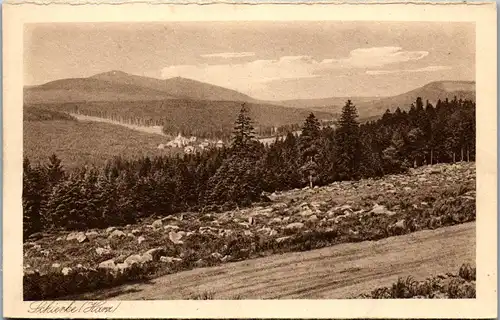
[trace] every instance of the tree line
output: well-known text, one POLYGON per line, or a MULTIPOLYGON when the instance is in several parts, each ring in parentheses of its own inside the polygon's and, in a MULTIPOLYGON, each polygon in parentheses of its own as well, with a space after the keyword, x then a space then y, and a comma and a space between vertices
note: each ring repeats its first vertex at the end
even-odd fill
POLYGON ((184 211, 226 210, 260 201, 266 201, 265 192, 326 185, 335 181, 374 177, 403 172, 409 168, 427 164, 461 161, 475 161, 475 103, 467 100, 438 101, 435 106, 418 98, 408 111, 388 111, 378 120, 360 124, 357 118, 357 109, 349 99, 345 105, 335 127, 321 125, 312 112, 301 126, 301 136, 290 133, 268 146, 259 143, 246 106, 243 105, 234 125, 230 147, 173 157, 162 156, 137 159, 112 158, 102 167, 83 167, 70 171, 65 169, 56 155, 51 156, 46 164, 34 165, 25 157, 23 165, 23 190, 24 236, 55 229, 77 230, 129 224, 149 216, 164 216, 184 211))

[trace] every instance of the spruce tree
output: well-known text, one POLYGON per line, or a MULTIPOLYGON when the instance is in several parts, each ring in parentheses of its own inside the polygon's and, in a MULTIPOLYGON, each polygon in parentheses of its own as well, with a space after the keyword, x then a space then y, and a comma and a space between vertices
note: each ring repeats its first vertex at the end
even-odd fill
POLYGON ((253 201, 259 199, 262 191, 262 185, 260 177, 260 169, 256 164, 259 158, 259 152, 257 143, 254 139, 255 134, 254 129, 245 104, 242 105, 240 112, 235 122, 231 151, 229 155, 222 163, 215 173, 208 181, 207 193, 205 197, 205 205, 216 204, 231 207, 235 205, 248 205, 253 201))
POLYGON ((302 164, 300 170, 303 177, 308 183, 311 188, 313 187, 313 183, 317 178, 319 152, 320 146, 319 147, 320 138, 320 123, 314 115, 312 112, 306 119, 302 129, 301 135, 299 139, 299 148, 302 164))
POLYGON ((49 163, 45 166, 46 174, 48 181, 48 183, 52 186, 59 182, 64 176, 64 172, 63 168, 61 164, 61 160, 54 154, 52 154, 49 158, 49 163))
POLYGON ((336 132, 337 158, 337 164, 340 179, 355 179, 359 176, 358 168, 359 170, 361 148, 360 139, 359 124, 357 120, 358 115, 355 105, 352 104, 351 100, 348 100, 342 110, 341 116, 338 122, 339 126, 336 132))
POLYGON ((249 111, 245 103, 243 103, 240 110, 239 114, 235 122, 234 131, 233 130, 232 149, 235 154, 245 155, 250 152, 255 142, 255 133, 250 116, 249 115, 249 111))
POLYGON ((33 233, 42 231, 44 225, 42 215, 44 208, 46 193, 46 178, 43 171, 38 168, 33 168, 27 158, 24 158, 23 163, 23 188, 22 195, 23 217, 23 235, 25 239, 33 233))

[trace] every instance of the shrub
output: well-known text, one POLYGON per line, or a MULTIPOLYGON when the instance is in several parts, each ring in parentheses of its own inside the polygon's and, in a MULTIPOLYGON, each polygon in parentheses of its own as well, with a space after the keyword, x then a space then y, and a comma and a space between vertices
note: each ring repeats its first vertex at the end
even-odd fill
POLYGON ((471 281, 476 280, 476 268, 471 266, 469 263, 462 265, 459 270, 459 276, 464 279, 468 281, 471 281))

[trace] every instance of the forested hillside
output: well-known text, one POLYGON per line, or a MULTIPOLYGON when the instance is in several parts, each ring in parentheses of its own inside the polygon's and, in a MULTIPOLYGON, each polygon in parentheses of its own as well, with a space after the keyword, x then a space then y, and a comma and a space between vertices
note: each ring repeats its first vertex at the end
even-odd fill
POLYGON ((359 125, 356 108, 350 100, 344 105, 338 128, 322 127, 316 117, 311 113, 305 120, 300 137, 291 134, 267 147, 256 142, 250 115, 245 105, 236 120, 231 147, 197 154, 174 157, 146 157, 136 160, 119 158, 111 159, 102 167, 84 167, 70 171, 63 168, 56 154, 45 165, 32 165, 27 157, 24 161, 23 187, 24 235, 51 229, 87 229, 132 223, 143 217, 154 215, 164 216, 183 211, 220 210, 249 205, 253 202, 266 200, 261 193, 311 186, 321 186, 336 181, 373 177, 402 172, 411 167, 425 164, 475 160, 475 102, 461 100, 439 101, 435 107, 430 104, 424 105, 419 97, 409 111, 386 112, 380 120, 359 125))
MULTIPOLYGON (((111 119, 127 123, 150 126, 155 125, 162 125, 166 134, 176 135, 181 132, 185 137, 191 135, 203 138, 230 139, 234 120, 237 116, 241 103, 234 101, 220 101, 173 99, 173 100, 102 102, 89 102, 54 104, 42 104, 26 105, 25 109, 36 108, 61 112, 74 113, 111 119)), ((302 121, 309 114, 309 110, 289 108, 278 106, 248 103, 247 106, 255 128, 258 134, 263 136, 270 135, 276 128, 294 126, 302 121)), ((320 112, 315 115, 321 120, 332 120, 332 114, 320 112)))

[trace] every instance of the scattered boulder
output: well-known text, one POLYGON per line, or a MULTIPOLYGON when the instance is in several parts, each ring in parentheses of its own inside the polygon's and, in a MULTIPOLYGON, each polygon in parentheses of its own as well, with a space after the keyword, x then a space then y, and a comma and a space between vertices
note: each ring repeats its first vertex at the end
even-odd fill
POLYGON ((64 239, 64 237, 60 236, 61 237, 57 237, 56 241, 63 241, 64 239))
POLYGON ((285 241, 290 238, 292 237, 290 236, 283 236, 285 237, 281 237, 274 240, 278 243, 281 243, 285 241))
POLYGON ((169 235, 169 239, 175 244, 183 244, 183 241, 181 240, 185 233, 181 232, 170 231, 169 235))
POLYGON ((116 227, 109 227, 106 229, 106 233, 109 234, 115 230, 116 230, 116 227))
POLYGON ((232 260, 232 256, 230 255, 226 255, 220 259, 222 260, 220 261, 224 262, 228 262, 232 260))
POLYGON ((149 262, 154 260, 153 257, 153 255, 147 252, 145 253, 141 256, 141 263, 144 263, 149 262))
POLYGON ((302 209, 306 209, 309 208, 309 204, 308 202, 305 202, 301 203, 298 207, 302 209))
POLYGON ((271 228, 267 227, 263 227, 257 231, 263 233, 267 233, 271 232, 271 228))
POLYGON ((115 263, 113 259, 109 259, 109 260, 104 261, 99 264, 99 268, 104 269, 116 269, 116 267, 115 263))
POLYGON ((183 260, 180 258, 171 257, 165 256, 161 256, 160 259, 161 262, 170 263, 179 262, 183 260))
POLYGON ((76 240, 80 243, 84 242, 84 241, 88 240, 86 234, 82 232, 73 232, 69 234, 66 239, 68 241, 76 240))
POLYGON ((85 236, 90 240, 92 240, 98 237, 99 237, 99 233, 96 231, 89 231, 85 233, 85 236))
POLYGON ((395 213, 395 212, 388 210, 385 206, 377 204, 375 204, 370 212, 370 213, 378 215, 380 214, 384 214, 390 216, 394 215, 395 213))
POLYGON ((166 230, 170 230, 170 229, 174 230, 178 230, 180 228, 176 225, 168 225, 164 226, 165 231, 166 230))
POLYGON ((289 224, 284 228, 289 229, 300 229, 304 227, 304 223, 298 222, 293 223, 289 224))
POLYGON ((397 228, 404 228, 405 226, 405 220, 403 219, 401 220, 400 220, 393 225, 397 228))
POLYGON ((263 209, 254 212, 252 215, 255 216, 264 216, 268 217, 272 214, 273 210, 273 208, 271 207, 263 209))
POLYGON ((163 225, 163 223, 161 219, 157 219, 159 220, 156 220, 153 222, 151 226, 156 229, 161 228, 163 225))
POLYGON ((346 210, 352 210, 352 206, 348 204, 344 204, 346 205, 342 205, 339 209, 343 211, 346 210))
POLYGON ((135 254, 130 256, 125 259, 124 263, 130 266, 136 263, 142 263, 143 259, 141 255, 137 254, 135 254))
POLYGON ((100 248, 96 248, 96 250, 95 250, 98 255, 106 255, 111 253, 111 250, 107 248, 103 248, 99 247, 100 248))
POLYGON ((116 238, 126 237, 126 235, 123 231, 117 230, 113 230, 115 231, 112 231, 110 235, 108 237, 109 239, 116 238))
POLYGON ((276 236, 278 233, 276 230, 272 229, 269 233, 269 236, 272 237, 276 236))
POLYGON ((302 217, 308 217, 314 214, 314 213, 311 209, 307 209, 302 211, 299 213, 302 217))
POLYGON ((197 260, 195 263, 194 263, 196 267, 202 268, 200 267, 204 267, 208 264, 202 259, 197 260))
POLYGON ((141 233, 142 232, 138 229, 134 229, 130 232, 134 235, 137 235, 141 233))
POLYGON ((244 235, 247 236, 253 236, 253 233, 249 230, 244 230, 244 235))
POLYGON ((271 224, 278 224, 282 222, 282 219, 278 217, 276 217, 272 219, 268 222, 271 224))
POLYGON ((53 263, 52 266, 52 268, 60 268, 61 265, 58 263, 53 263))
POLYGON ((212 257, 216 259, 220 260, 224 257, 220 254, 221 253, 215 252, 211 254, 212 257))
POLYGON ((317 222, 319 220, 317 216, 315 215, 313 215, 309 217, 308 221, 315 222, 317 222))
POLYGON ((129 265, 126 263, 119 263, 116 265, 116 269, 120 271, 123 271, 127 269, 128 267, 129 269, 129 265))
POLYGON ((283 209, 287 208, 288 207, 286 203, 276 203, 271 207, 276 210, 283 209))
POLYGON ((63 275, 67 276, 72 270, 72 269, 68 267, 64 267, 61 272, 63 275))
POLYGON ((146 238, 144 236, 140 236, 137 238, 138 244, 140 244, 145 241, 146 241, 146 238))
POLYGON ((393 224, 388 227, 389 231, 390 231, 395 234, 399 235, 404 233, 406 224, 404 219, 402 219, 393 224))

